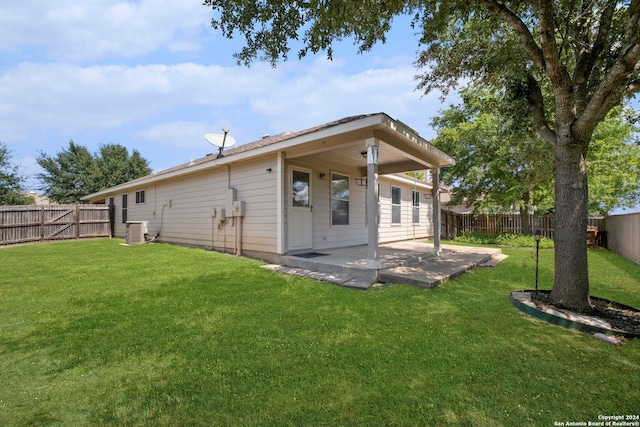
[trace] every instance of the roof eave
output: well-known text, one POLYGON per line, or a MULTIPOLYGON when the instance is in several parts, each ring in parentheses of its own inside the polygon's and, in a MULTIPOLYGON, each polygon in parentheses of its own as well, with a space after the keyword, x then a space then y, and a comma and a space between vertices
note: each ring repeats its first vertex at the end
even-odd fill
POLYGON ((248 158, 254 158, 286 150, 292 147, 322 139, 326 139, 349 132, 352 132, 369 128, 382 130, 386 134, 394 135, 394 145, 398 145, 401 149, 411 151, 412 157, 427 168, 435 166, 440 167, 449 166, 455 164, 455 160, 422 138, 414 131, 402 123, 393 119, 384 113, 378 113, 345 123, 340 124, 290 138, 279 142, 225 157, 218 158, 168 172, 161 172, 126 182, 80 198, 85 201, 100 200, 108 196, 128 189, 144 187, 149 184, 167 180, 178 177, 197 173, 242 161, 248 158))

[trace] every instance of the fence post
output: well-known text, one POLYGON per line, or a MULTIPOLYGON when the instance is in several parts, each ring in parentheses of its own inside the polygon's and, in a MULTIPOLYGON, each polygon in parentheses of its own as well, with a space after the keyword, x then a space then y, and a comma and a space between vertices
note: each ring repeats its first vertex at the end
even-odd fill
POLYGON ((43 205, 40 210, 40 242, 44 242, 45 236, 45 209, 43 205))
POLYGON ((109 213, 110 233, 110 237, 113 238, 115 234, 115 204, 110 204, 109 207, 109 213))
POLYGON ((76 228, 75 233, 75 239, 78 240, 80 239, 80 205, 76 203, 75 214, 75 224, 76 228))

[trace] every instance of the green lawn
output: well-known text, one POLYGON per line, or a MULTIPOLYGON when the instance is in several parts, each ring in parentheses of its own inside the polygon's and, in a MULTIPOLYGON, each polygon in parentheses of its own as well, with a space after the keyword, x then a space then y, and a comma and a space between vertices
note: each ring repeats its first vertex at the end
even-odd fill
MULTIPOLYGON (((194 249, 160 244, 125 247, 116 239, 0 248, 0 426, 66 425, 204 425, 363 425, 402 425, 553 426, 555 422, 598 421, 598 415, 630 415, 640 411, 640 340, 631 340, 616 348, 584 334, 532 320, 511 306, 509 292, 534 286, 534 254, 532 249, 503 249, 510 257, 493 269, 476 269, 432 290, 394 284, 362 292, 264 270, 257 261, 194 249)), ((640 307, 640 266, 600 249, 589 251, 593 295, 640 307)), ((548 289, 552 281, 552 249, 541 251, 540 287, 548 289)))

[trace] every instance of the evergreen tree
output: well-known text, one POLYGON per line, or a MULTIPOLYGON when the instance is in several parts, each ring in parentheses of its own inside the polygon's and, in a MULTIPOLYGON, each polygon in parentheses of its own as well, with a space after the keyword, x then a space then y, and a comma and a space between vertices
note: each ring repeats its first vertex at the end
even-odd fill
POLYGON ((38 164, 46 171, 37 175, 42 184, 41 190, 53 201, 60 203, 79 203, 84 196, 101 190, 151 173, 147 160, 143 159, 135 149, 130 157, 127 148, 117 144, 109 144, 101 145, 97 154, 93 155, 83 146, 76 144, 70 139, 68 147, 54 156, 50 156, 41 152, 37 160, 38 164))
POLYGON ((24 177, 20 174, 18 166, 11 164, 11 153, 6 144, 0 142, 0 205, 25 205, 34 203, 34 199, 23 194, 23 190, 24 177))

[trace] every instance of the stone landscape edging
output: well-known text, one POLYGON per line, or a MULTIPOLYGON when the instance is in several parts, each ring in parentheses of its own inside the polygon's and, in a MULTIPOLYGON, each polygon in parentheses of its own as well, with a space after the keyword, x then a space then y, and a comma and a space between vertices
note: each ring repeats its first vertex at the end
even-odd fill
MULTIPOLYGON (((510 298, 513 306, 525 313, 538 319, 563 327, 589 333, 600 333, 612 336, 621 336, 627 338, 640 338, 640 334, 631 333, 617 330, 612 327, 609 323, 599 318, 591 316, 563 311, 550 307, 543 309, 538 308, 531 298, 531 293, 535 292, 548 293, 549 291, 522 290, 511 292, 510 298)), ((632 310, 637 310, 634 308, 601 298, 591 297, 596 298, 602 301, 616 304, 632 310)))

